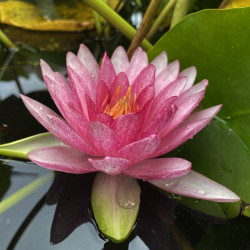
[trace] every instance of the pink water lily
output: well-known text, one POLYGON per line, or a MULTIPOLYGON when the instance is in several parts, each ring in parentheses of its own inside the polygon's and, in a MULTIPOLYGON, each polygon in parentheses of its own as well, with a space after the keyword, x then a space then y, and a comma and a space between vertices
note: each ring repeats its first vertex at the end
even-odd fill
POLYGON ((122 174, 134 178, 145 180, 169 192, 204 199, 227 202, 240 200, 238 196, 226 188, 191 170, 191 163, 184 159, 176 158, 155 158, 174 149, 193 136, 208 124, 220 109, 221 105, 216 106, 200 111, 192 113, 204 96, 208 81, 204 80, 197 84, 193 85, 196 75, 196 67, 190 67, 179 73, 180 67, 178 60, 167 64, 167 56, 164 51, 149 64, 146 52, 139 48, 134 53, 130 62, 123 47, 118 47, 110 59, 105 52, 100 68, 96 60, 85 45, 81 45, 77 56, 70 52, 67 55, 67 67, 69 80, 59 73, 53 71, 45 62, 41 61, 42 74, 49 91, 63 118, 44 105, 26 96, 22 96, 24 103, 34 117, 61 142, 62 146, 53 146, 35 149, 28 153, 29 159, 41 166, 53 170, 79 174, 100 171, 113 176, 122 174))

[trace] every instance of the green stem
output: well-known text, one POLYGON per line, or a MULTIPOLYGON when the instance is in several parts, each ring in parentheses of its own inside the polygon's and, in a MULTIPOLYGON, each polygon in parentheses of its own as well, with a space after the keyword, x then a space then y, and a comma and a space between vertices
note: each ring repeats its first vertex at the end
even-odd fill
POLYGON ((1 214, 8 209, 16 204, 36 190, 47 182, 52 179, 53 175, 53 173, 49 173, 49 174, 44 175, 32 182, 27 185, 8 197, 4 200, 0 202, 0 214, 1 214))
POLYGON ((17 49, 17 48, 7 36, 6 36, 2 30, 0 30, 0 40, 4 45, 10 49, 17 49))
POLYGON ((100 15, 95 11, 93 11, 95 23, 95 25, 98 37, 101 33, 102 31, 102 26, 100 20, 100 15))
POLYGON ((163 9, 159 15, 156 19, 154 23, 150 29, 146 37, 149 40, 153 37, 155 33, 166 18, 169 14, 170 12, 173 8, 176 2, 176 0, 169 0, 168 2, 163 9))
MULTIPOLYGON (((110 37, 110 33, 111 29, 110 24, 106 22, 106 24, 104 23, 103 27, 104 25, 104 34, 106 39, 109 39, 110 37)), ((108 5, 108 0, 103 0, 104 3, 108 5)))
POLYGON ((171 24, 171 29, 187 15, 191 1, 192 0, 177 0, 175 7, 171 24))
MULTIPOLYGON (((86 4, 90 5, 90 6, 107 20, 112 25, 116 28, 126 37, 130 40, 132 40, 136 33, 136 30, 129 24, 119 15, 103 2, 100 0, 83 0, 86 4)), ((148 41, 144 39, 141 45, 143 49, 148 50, 152 48, 153 46, 148 41)))
MULTIPOLYGON (((12 49, 14 48, 10 49, 9 49, 6 54, 6 56, 3 61, 2 65, 0 67, 0 80, 1 80, 4 74, 6 69, 9 65, 14 55, 17 51, 17 49, 12 49)), ((1 152, 1 148, 0 146, 0 150, 1 152)))

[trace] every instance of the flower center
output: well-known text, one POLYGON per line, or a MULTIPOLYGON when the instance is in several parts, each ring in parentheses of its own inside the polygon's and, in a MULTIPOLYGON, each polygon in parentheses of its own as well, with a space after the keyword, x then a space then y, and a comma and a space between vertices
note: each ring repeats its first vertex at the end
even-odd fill
POLYGON ((103 114, 104 113, 105 113, 109 115, 114 119, 115 119, 122 115, 129 113, 136 113, 139 111, 139 107, 137 103, 137 97, 135 93, 134 98, 132 96, 131 91, 131 87, 129 86, 125 95, 126 96, 124 96, 120 98, 120 86, 118 86, 114 94, 111 99, 110 103, 108 104, 107 104, 109 97, 109 95, 107 95, 102 105, 102 110, 104 109, 103 114), (104 110, 105 105, 106 107, 104 110))

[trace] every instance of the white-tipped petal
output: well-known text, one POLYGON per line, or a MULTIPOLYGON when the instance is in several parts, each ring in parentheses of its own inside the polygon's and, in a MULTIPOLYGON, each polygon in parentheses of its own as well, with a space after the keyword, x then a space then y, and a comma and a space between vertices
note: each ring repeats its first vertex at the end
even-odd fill
POLYGON ((235 202, 241 199, 237 195, 227 188, 216 182, 196 172, 191 170, 189 173, 181 177, 173 179, 161 180, 156 180, 148 181, 152 184, 166 191, 179 195, 196 198, 205 200, 209 200, 219 202, 235 202))

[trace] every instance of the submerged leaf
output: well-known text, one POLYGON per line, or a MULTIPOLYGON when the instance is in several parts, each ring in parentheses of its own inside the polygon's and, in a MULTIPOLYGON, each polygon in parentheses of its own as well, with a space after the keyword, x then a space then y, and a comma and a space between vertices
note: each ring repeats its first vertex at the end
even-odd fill
POLYGON ((120 175, 112 176, 99 172, 96 177, 93 185, 92 190, 91 201, 95 219, 102 233, 110 239, 115 242, 120 242, 126 239, 129 235, 132 230, 135 223, 139 208, 140 198, 140 187, 136 180, 126 176, 120 175))
MULTIPOLYGON (((5 1, 0 3, 0 22, 5 24, 9 24, 15 26, 27 29, 36 30, 42 30, 65 31, 79 31, 94 28, 94 21, 93 12, 91 8, 82 1, 75 1, 66 4, 62 3, 55 5, 55 10, 59 17, 62 18, 48 21, 43 17, 36 6, 32 4, 26 2, 20 1, 5 1)), ((109 4, 114 9, 118 1, 116 0, 108 0, 109 4)))
POLYGON ((48 146, 61 146, 62 142, 58 141, 51 133, 43 133, 36 135, 32 136, 19 140, 13 142, 0 145, 0 154, 2 155, 21 158, 26 159, 28 159, 27 155, 29 151, 33 150, 34 149, 43 147, 48 146))
POLYGON ((250 6, 250 0, 225 0, 221 3, 220 8, 222 9, 237 8, 242 7, 246 7, 250 6))

